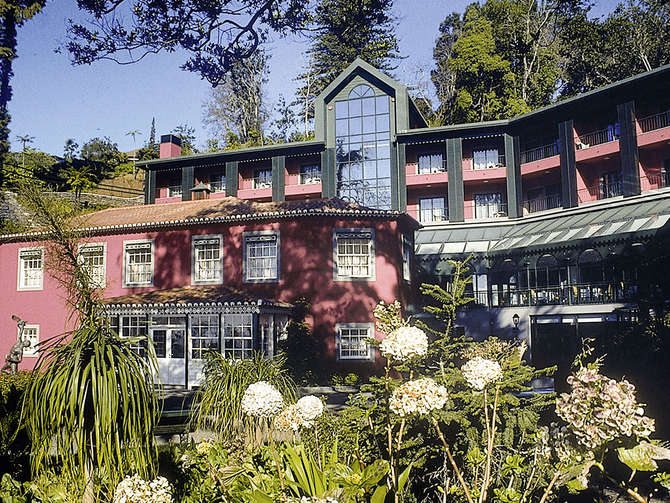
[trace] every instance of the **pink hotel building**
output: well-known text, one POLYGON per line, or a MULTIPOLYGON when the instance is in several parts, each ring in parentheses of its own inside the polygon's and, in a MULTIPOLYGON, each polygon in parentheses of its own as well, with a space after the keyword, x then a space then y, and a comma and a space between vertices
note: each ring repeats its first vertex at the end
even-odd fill
MULTIPOLYGON (((663 250, 670 204, 670 66, 662 67, 512 119, 429 128, 404 87, 359 59, 330 84, 316 100, 315 140, 220 152, 182 156, 178 138, 168 135, 161 138, 160 159, 138 163, 146 171, 145 206, 104 210, 89 215, 84 226, 92 237, 81 247, 82 259, 101 285, 112 322, 122 334, 145 333, 155 342, 164 383, 191 386, 201 379, 202 352, 211 348, 233 357, 245 357, 257 349, 272 355, 296 299, 305 298, 312 304, 307 320, 323 348, 313 361, 340 371, 366 371, 377 356, 366 340, 376 335, 371 311, 379 300, 401 299, 409 311, 420 312, 420 282, 446 283, 451 273, 448 260, 471 256, 473 305, 458 320, 467 334, 480 338, 491 334, 527 339, 535 364, 557 363, 570 357, 580 335, 604 333, 609 325, 627 319, 641 297, 663 303, 668 297, 659 278, 646 277, 641 265, 663 250)), ((35 342, 64 331, 66 310, 54 281, 44 272, 42 247, 33 235, 0 236, 0 260, 4 273, 0 278, 0 354, 16 340, 12 314, 27 320, 27 336, 35 342)))

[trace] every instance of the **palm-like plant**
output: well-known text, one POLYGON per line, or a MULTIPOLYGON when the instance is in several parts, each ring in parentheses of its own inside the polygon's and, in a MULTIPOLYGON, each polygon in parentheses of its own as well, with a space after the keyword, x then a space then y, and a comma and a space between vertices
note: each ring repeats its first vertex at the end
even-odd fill
POLYGON ((296 386, 285 366, 285 358, 281 355, 269 360, 260 353, 256 353, 253 358, 245 360, 231 360, 216 352, 209 352, 206 357, 204 367, 205 379, 196 399, 197 406, 194 421, 197 427, 210 429, 222 440, 233 438, 244 429, 244 415, 241 409, 242 397, 248 386, 258 381, 266 381, 276 387, 287 402, 294 402, 296 394, 296 386))
POLYGON ((25 186, 21 192, 23 201, 33 214, 33 221, 47 233, 45 261, 46 269, 63 287, 72 310, 72 320, 76 329, 41 344, 36 376, 30 387, 24 408, 32 444, 31 467, 35 476, 60 464, 60 472, 73 487, 84 488, 84 501, 93 501, 95 485, 102 493, 112 490, 126 473, 137 473, 148 479, 155 475, 156 455, 153 431, 160 414, 158 400, 152 385, 152 373, 158 368, 151 344, 146 359, 131 348, 140 338, 122 338, 111 330, 99 301, 100 294, 78 257, 77 249, 83 236, 70 223, 71 209, 62 202, 46 197, 35 188, 25 186))

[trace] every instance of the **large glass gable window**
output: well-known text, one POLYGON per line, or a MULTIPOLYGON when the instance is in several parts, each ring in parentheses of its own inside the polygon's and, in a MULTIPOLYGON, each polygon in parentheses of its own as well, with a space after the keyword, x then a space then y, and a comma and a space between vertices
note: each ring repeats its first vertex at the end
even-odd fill
POLYGON ((373 89, 366 85, 358 85, 351 91, 347 100, 335 102, 336 128, 337 176, 337 188, 339 197, 373 208, 391 209, 390 146, 389 140, 390 126, 389 97, 385 95, 375 96, 373 89))

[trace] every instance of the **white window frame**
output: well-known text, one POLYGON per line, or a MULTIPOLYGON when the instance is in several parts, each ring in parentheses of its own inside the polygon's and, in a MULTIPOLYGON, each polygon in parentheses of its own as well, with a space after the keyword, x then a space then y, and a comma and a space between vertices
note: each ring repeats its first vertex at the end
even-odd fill
POLYGON ((281 274, 281 262, 280 258, 281 252, 281 247, 280 234, 279 230, 265 230, 261 231, 247 231, 243 232, 243 283, 274 283, 279 282, 281 274), (249 258, 248 249, 249 243, 268 241, 274 240, 276 244, 276 273, 275 277, 261 278, 253 277, 249 277, 250 269, 248 262, 249 258))
POLYGON ((196 235, 192 236, 191 259, 191 285, 202 285, 223 284, 223 236, 220 234, 213 234, 211 235, 196 235), (209 244, 213 244, 214 241, 218 241, 219 258, 218 261, 219 277, 215 279, 199 279, 196 277, 197 269, 197 246, 202 243, 209 244))
POLYGON ((365 329, 368 334, 366 338, 370 339, 374 337, 374 323, 336 323, 336 357, 337 361, 366 361, 370 362, 374 360, 375 351, 369 341, 366 345, 367 353, 365 356, 342 356, 341 352, 342 350, 342 330, 356 330, 365 329))
POLYGON ((375 242, 375 234, 373 228, 336 228, 333 232, 333 276, 335 281, 376 281, 375 261, 376 257, 375 242), (367 276, 351 276, 340 273, 339 259, 338 254, 338 241, 342 239, 368 239, 368 245, 369 269, 367 276))
POLYGON ((220 325, 220 350, 225 359, 231 359, 235 360, 253 357, 254 352, 257 351, 255 332, 255 322, 253 314, 249 313, 233 313, 222 315, 222 321, 220 325), (238 336, 245 333, 248 328, 251 336, 238 336), (241 342, 243 347, 236 347, 235 341, 241 342), (230 347, 226 346, 229 342, 233 342, 230 347), (251 348, 245 347, 250 343, 251 348), (238 354, 243 358, 237 358, 238 354))
POLYGON ((189 360, 203 360, 209 351, 221 352, 221 315, 214 313, 212 314, 191 314, 189 317, 189 345, 188 352, 189 360), (212 341, 216 342, 214 349, 209 347, 212 341), (210 334, 214 331, 215 335, 210 334))
POLYGON ((141 239, 137 240, 123 240, 123 273, 122 271, 123 278, 122 285, 124 288, 141 287, 150 287, 154 286, 155 268, 155 239, 141 239), (151 248, 151 279, 149 282, 141 283, 132 283, 128 282, 128 269, 129 265, 128 258, 128 246, 137 245, 145 245, 149 244, 151 248))
POLYGON ((448 215, 447 198, 442 196, 437 196, 431 197, 420 198, 418 202, 419 210, 418 208, 419 218, 420 223, 426 223, 443 222, 448 220, 447 217, 448 215), (437 220, 435 213, 436 208, 435 203, 436 200, 440 200, 443 202, 442 211, 442 218, 437 220), (430 219, 428 220, 423 218, 425 212, 427 214, 430 209, 430 219), (430 204, 430 208, 422 208, 422 204, 430 204))
MULTIPOLYGON (((35 338, 35 342, 33 345, 33 340, 29 338, 31 344, 28 348, 24 348, 23 353, 24 357, 39 357, 39 352, 37 348, 40 341, 40 328, 39 324, 26 324, 22 335, 22 339, 26 339, 26 330, 36 330, 35 338)), ((18 331, 17 333, 17 339, 18 337, 18 331)))
POLYGON ((102 247, 102 270, 103 272, 101 282, 97 283, 89 271, 87 271, 91 280, 94 282, 91 284, 97 288, 106 288, 106 274, 107 252, 107 242, 89 242, 79 245, 77 252, 79 261, 83 268, 87 268, 83 262, 83 258, 82 253, 91 248, 98 248, 102 247))
POLYGON ((39 246, 37 247, 24 247, 18 249, 18 257, 17 261, 18 265, 17 272, 17 291, 36 291, 43 290, 44 280, 44 266, 45 258, 44 247, 39 246), (35 286, 25 286, 25 282, 26 276, 24 276, 24 259, 21 254, 30 254, 39 251, 41 264, 40 272, 39 285, 35 286))

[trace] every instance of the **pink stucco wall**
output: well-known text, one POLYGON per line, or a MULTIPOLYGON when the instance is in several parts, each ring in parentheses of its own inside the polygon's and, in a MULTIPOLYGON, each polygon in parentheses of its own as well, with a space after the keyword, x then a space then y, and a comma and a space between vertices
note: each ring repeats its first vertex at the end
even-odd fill
MULTIPOLYGON (((262 297, 291 302, 303 297, 311 302, 311 321, 315 335, 322 340, 328 359, 333 362, 335 349, 334 327, 337 322, 372 322, 372 309, 380 299, 389 302, 397 298, 405 300, 409 290, 402 280, 401 232, 397 222, 340 220, 311 218, 262 224, 250 224, 242 226, 213 225, 172 230, 108 235, 91 238, 91 242, 107 243, 105 298, 154 290, 167 289, 191 284, 191 236, 202 234, 222 234, 224 242, 224 284, 262 297), (375 281, 334 281, 333 276, 333 231, 335 227, 375 229, 375 281), (280 281, 275 283, 242 284, 242 231, 280 229, 280 281), (155 247, 154 270, 154 286, 127 288, 122 286, 123 240, 154 239, 155 247)), ((17 291, 18 249, 36 243, 5 243, 0 245, 0 262, 3 268, 0 283, 0 355, 4 356, 16 339, 16 325, 11 319, 12 313, 40 327, 40 341, 66 331, 68 313, 58 286, 48 273, 44 276, 44 288, 39 291, 17 291)), ((27 357, 24 367, 32 367, 32 361, 27 357)))

